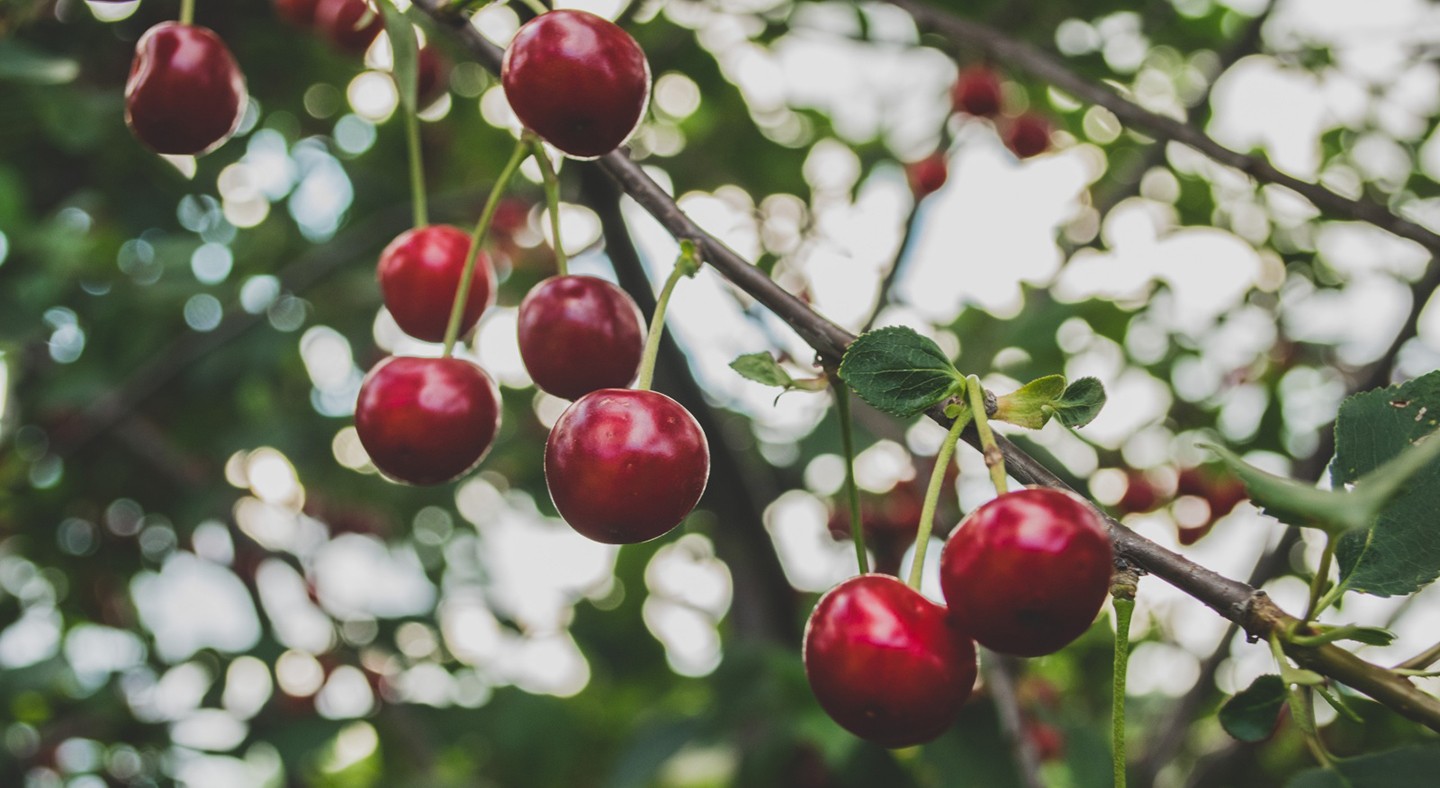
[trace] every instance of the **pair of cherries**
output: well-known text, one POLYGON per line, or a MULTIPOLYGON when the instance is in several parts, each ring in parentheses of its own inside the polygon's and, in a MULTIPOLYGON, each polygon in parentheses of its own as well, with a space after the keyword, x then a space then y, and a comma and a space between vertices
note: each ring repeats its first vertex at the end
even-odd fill
POLYGON ((1016 656, 1038 656, 1058 651, 1088 629, 1107 596, 1113 564, 1112 547, 1100 518, 1088 504, 1072 493, 1046 488, 1028 488, 1000 496, 967 514, 948 539, 941 557, 941 585, 947 605, 935 604, 891 575, 869 574, 851 578, 825 593, 811 614, 804 635, 805 669, 817 701, 836 722, 857 736, 888 747, 912 746, 934 739, 950 727, 973 689, 977 672, 975 644, 1016 656))

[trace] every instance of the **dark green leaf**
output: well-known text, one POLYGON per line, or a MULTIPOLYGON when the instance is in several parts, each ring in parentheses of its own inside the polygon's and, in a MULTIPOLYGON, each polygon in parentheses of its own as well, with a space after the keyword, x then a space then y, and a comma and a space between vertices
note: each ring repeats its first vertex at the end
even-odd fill
POLYGON ((1348 493, 1321 489, 1267 472, 1247 463, 1235 454, 1220 446, 1208 445, 1209 449, 1219 456, 1244 485, 1251 499, 1263 512, 1288 524, 1304 527, 1312 527, 1334 534, 1365 527, 1371 514, 1363 508, 1364 501, 1348 493))
POLYGON ((1334 771, 1316 767, 1301 773, 1286 783, 1285 788, 1414 788, 1418 786, 1433 785, 1440 770, 1440 746, 1431 744, 1412 746, 1381 753, 1348 758, 1337 763, 1334 771))
POLYGON ((964 379, 935 342, 906 327, 886 327, 862 334, 847 349, 839 369, 840 377, 864 400, 876 408, 900 417, 913 416, 964 391, 964 379))
POLYGON ((1098 415, 1106 401, 1106 394, 1102 384, 1097 378, 1087 377, 1076 380, 1069 385, 1055 405, 1056 416, 1068 427, 1079 428, 1088 424, 1098 415))
POLYGON ((385 27, 392 51, 394 76, 397 86, 402 107, 410 114, 418 110, 418 46, 412 24, 395 6, 390 0, 382 0, 378 4, 385 18, 385 27))
POLYGON ((1284 683, 1278 675, 1268 674, 1259 677, 1248 687, 1229 699, 1220 709, 1218 718, 1225 731, 1235 739, 1247 742, 1258 742, 1267 739, 1273 733, 1277 718, 1286 700, 1287 691, 1284 683))
POLYGON ((1067 391, 1067 381, 1063 375, 1049 375, 1029 382, 1016 391, 998 398, 995 419, 1031 429, 1040 429, 1046 424, 1067 391))
MULTIPOLYGON (((1409 457, 1422 461, 1404 489, 1387 498, 1371 530, 1342 537, 1335 550, 1342 581, 1351 589, 1380 596, 1412 593, 1433 581, 1440 573, 1440 533, 1434 513, 1440 509, 1440 462, 1428 453, 1409 457)), ((1351 396, 1340 408, 1336 429, 1336 456, 1332 466, 1332 483, 1337 489, 1355 483, 1357 491, 1364 492, 1372 477, 1367 477, 1403 452, 1418 439, 1433 432, 1440 418, 1440 372, 1433 372, 1402 385, 1351 396)), ((1419 445, 1432 451, 1440 448, 1430 440, 1419 445)))

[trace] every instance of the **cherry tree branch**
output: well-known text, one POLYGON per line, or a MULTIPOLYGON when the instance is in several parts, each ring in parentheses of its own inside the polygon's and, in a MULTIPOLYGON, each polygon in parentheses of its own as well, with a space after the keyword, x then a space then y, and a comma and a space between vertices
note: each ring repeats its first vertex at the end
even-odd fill
MULTIPOLYGON (((825 360, 837 364, 854 336, 822 316, 690 219, 677 204, 624 150, 616 150, 598 159, 599 166, 632 198, 676 238, 691 239, 699 245, 703 259, 736 286, 778 315, 825 360)), ((1130 562, 1159 577, 1243 627, 1251 636, 1263 639, 1274 633, 1285 633, 1300 622, 1273 603, 1263 591, 1210 570, 1131 531, 1112 518, 1104 518, 1118 559, 1130 562)), ((1297 663, 1349 685, 1411 719, 1440 732, 1440 701, 1390 671, 1366 662, 1337 646, 1303 647, 1286 644, 1286 650, 1297 663)), ((482 63, 497 72, 502 53, 463 18, 443 11, 443 0, 415 0, 417 6, 454 30, 482 63)), ((1069 489, 1057 475, 1002 436, 996 436, 1011 475, 1023 483, 1069 489)), ((1038 57, 1069 75, 1056 61, 1022 46, 1025 57, 1038 57)), ((938 406, 926 414, 944 426, 950 423, 938 406)), ((972 429, 965 434, 972 446, 978 445, 972 429)), ((1115 94, 1090 86, 1113 99, 1115 94)), ((1007 47, 1001 45, 995 54, 1007 53, 1007 47)), ((1150 114, 1130 104, 1135 112, 1150 114)), ((1005 38, 1010 47, 1022 47, 1005 38)), ((1432 238, 1439 249, 1440 238, 1432 238)), ((985 50, 995 49, 992 41, 985 50)))

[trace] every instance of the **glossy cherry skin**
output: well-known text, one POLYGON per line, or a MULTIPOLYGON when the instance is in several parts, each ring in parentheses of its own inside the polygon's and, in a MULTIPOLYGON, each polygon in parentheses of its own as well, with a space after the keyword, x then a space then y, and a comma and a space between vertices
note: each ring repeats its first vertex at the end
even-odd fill
POLYGON ((380 12, 365 0, 318 0, 313 14, 314 24, 334 46, 344 52, 358 55, 364 53, 383 30, 384 22, 380 12))
POLYGON ((961 71, 952 89, 952 103, 955 110, 979 117, 992 117, 999 113, 1002 105, 1002 89, 1000 77, 989 67, 982 65, 973 65, 961 71))
POLYGON ((804 664, 808 680, 819 705, 842 727, 859 737, 887 747, 907 747, 933 740, 951 726, 974 687, 977 669, 975 644, 952 625, 944 607, 933 603, 897 579, 886 575, 868 574, 849 579, 824 594, 811 614, 804 633, 804 664))
POLYGON ((627 387, 635 378, 642 356, 644 340, 640 311, 628 294, 609 282, 594 277, 574 275, 546 278, 530 290, 519 307, 517 330, 520 354, 531 377, 540 389, 555 396, 572 400, 597 389, 627 387))
POLYGON ((648 103, 651 82, 648 64, 642 50, 632 37, 616 24, 588 12, 564 9, 542 14, 521 27, 505 52, 502 64, 502 83, 508 102, 522 123, 560 151, 578 158, 595 158, 618 148, 638 126, 648 103))
POLYGON ((696 420, 682 405, 658 392, 623 389, 600 389, 576 400, 561 416, 552 429, 546 444, 544 471, 552 501, 565 521, 580 534, 601 543, 630 544, 657 538, 674 528, 698 503, 709 477, 709 446, 696 420))
POLYGON ((175 155, 202 155, 215 149, 232 135, 240 123, 247 100, 245 78, 228 47, 213 31, 202 27, 163 21, 146 31, 138 41, 125 91, 125 120, 138 140, 157 153, 175 155))
POLYGON ((948 177, 948 165, 943 152, 936 152, 925 158, 906 165, 905 170, 907 181, 916 200, 920 200, 939 190, 945 183, 948 177))
POLYGON ((1056 652, 1088 629, 1108 595, 1113 564, 1112 547, 1103 523, 1093 508, 1073 493, 1047 488, 1026 488, 996 498, 969 513, 949 537, 941 555, 941 584, 953 621, 978 643, 998 652, 1020 656, 1037 656, 1056 652))
POLYGON ((1050 121, 1038 114, 1027 112, 1012 119, 1006 124, 1003 134, 1004 144, 1018 157, 1022 159, 1029 158, 1045 152, 1050 148, 1052 128, 1050 121))
POLYGON ((500 427, 501 402, 497 386, 487 373, 471 361, 454 358, 389 357, 371 370, 361 384, 354 421, 359 438, 374 464, 387 477, 414 485, 435 485, 455 478, 475 467, 488 452, 500 427))
MULTIPOLYGON (((453 303, 471 249, 469 233, 449 225, 430 225, 406 231, 392 241, 382 252, 377 269, 377 278, 385 305, 401 328, 412 337, 431 342, 443 341, 453 303)), ((482 250, 478 256, 459 331, 460 336, 474 327, 482 313, 494 303, 496 287, 493 266, 482 250)))
POLYGON ((448 89, 448 76, 450 65, 447 59, 431 47, 425 46, 418 49, 417 72, 417 106, 421 109, 427 108, 441 97, 448 89))
POLYGON ((318 0, 272 0, 278 16, 290 23, 303 28, 308 28, 314 25, 318 0))

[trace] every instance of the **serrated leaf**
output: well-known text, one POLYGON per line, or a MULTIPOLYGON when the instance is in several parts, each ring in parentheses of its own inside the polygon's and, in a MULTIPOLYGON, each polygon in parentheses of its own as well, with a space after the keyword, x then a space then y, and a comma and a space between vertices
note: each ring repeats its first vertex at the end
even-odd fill
POLYGON ((794 378, 767 352, 757 352, 740 356, 730 363, 730 367, 743 377, 754 382, 788 389, 794 385, 794 378))
POLYGON ((1274 730, 1277 718, 1286 701, 1287 692, 1284 682, 1279 676, 1268 674, 1256 678, 1251 685, 1226 701, 1219 711, 1218 718, 1225 731, 1236 740, 1247 742, 1258 742, 1269 738, 1274 730))
POLYGON ((1429 744, 1411 746, 1392 751, 1343 759, 1337 762, 1334 769, 1315 768, 1302 772, 1287 782, 1285 788, 1410 788, 1434 784, 1436 772, 1440 772, 1440 746, 1429 744))
POLYGON ((1092 376, 1076 380, 1068 386, 1054 407, 1056 417, 1069 428, 1080 428, 1090 423, 1099 413, 1106 401, 1106 393, 1100 381, 1092 376))
POLYGON ((913 416, 964 391, 964 379, 936 343, 906 327, 886 327, 862 334, 846 350, 839 369, 840 377, 865 401, 878 409, 903 418, 913 416))
POLYGON ((1031 381, 1015 391, 998 398, 995 419, 1030 429, 1043 428, 1055 410, 1056 405, 1063 397, 1067 388, 1066 378, 1062 375, 1049 375, 1031 381))
MULTIPOLYGON (((1407 594, 1426 586, 1440 576, 1440 526, 1434 515, 1440 508, 1440 460, 1417 453, 1408 459, 1424 461, 1403 489, 1387 498, 1369 531, 1345 536, 1337 543, 1336 556, 1341 579, 1350 589, 1379 596, 1407 594)), ((1332 486, 1340 488, 1352 483, 1363 493, 1372 472, 1379 476, 1383 467, 1418 439, 1433 432, 1440 421, 1440 370, 1401 385, 1355 395, 1343 402, 1336 423, 1336 455, 1332 465, 1332 486)), ((1440 439, 1434 438, 1420 444, 1421 448, 1440 439)))
POLYGON ((385 28, 391 46, 393 62, 393 72, 401 103, 407 113, 415 113, 418 108, 418 46, 412 24, 400 10, 389 0, 381 0, 377 3, 384 17, 385 28))

